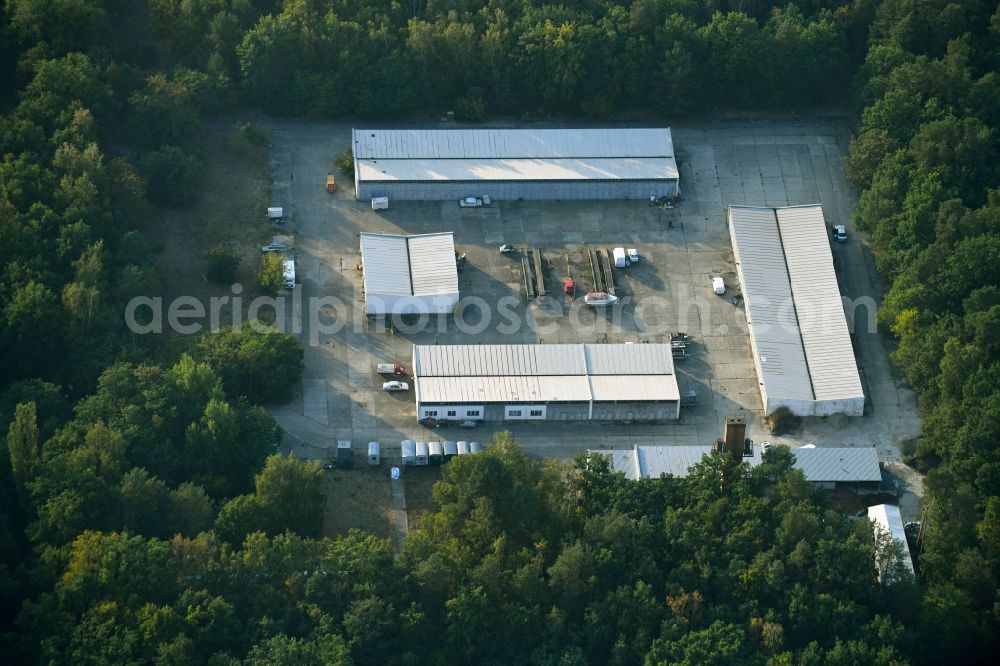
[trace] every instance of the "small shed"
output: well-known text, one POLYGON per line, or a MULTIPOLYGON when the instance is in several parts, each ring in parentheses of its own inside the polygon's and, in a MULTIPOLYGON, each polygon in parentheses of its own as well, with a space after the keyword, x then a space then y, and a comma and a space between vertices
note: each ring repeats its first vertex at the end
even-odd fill
POLYGON ((368 464, 372 466, 377 466, 381 464, 380 449, 380 443, 376 441, 368 442, 368 464))
POLYGON ((457 455, 458 453, 457 445, 455 441, 445 441, 442 446, 443 450, 443 457, 445 461, 449 460, 457 455))
POLYGON ((369 316, 385 316, 415 314, 427 314, 444 315, 452 313, 459 299, 459 291, 453 231, 409 236, 368 232, 360 233, 360 251, 362 260, 365 314, 369 316))
POLYGON ((469 453, 478 453, 482 452, 484 448, 482 442, 474 441, 469 444, 469 453))
POLYGON ((465 455, 470 453, 469 443, 465 441, 457 441, 457 455, 465 455))
POLYGON ((415 449, 415 464, 419 466, 424 466, 428 465, 428 446, 426 442, 416 442, 415 449))
POLYGON ((403 440, 401 443, 401 461, 404 466, 409 465, 415 465, 416 463, 415 443, 411 440, 403 440))
POLYGON ((343 469, 350 468, 352 465, 352 445, 350 440, 340 440, 337 444, 337 467, 343 469))
POLYGON ((441 442, 428 442, 428 449, 429 463, 433 465, 440 465, 443 460, 443 448, 441 442))

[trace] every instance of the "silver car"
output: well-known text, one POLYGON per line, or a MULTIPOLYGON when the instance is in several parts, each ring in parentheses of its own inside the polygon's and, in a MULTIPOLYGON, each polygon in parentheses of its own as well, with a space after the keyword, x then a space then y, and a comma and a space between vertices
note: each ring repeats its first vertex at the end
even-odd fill
POLYGON ((383 390, 391 392, 408 391, 409 387, 408 383, 396 380, 384 382, 382 386, 383 390))

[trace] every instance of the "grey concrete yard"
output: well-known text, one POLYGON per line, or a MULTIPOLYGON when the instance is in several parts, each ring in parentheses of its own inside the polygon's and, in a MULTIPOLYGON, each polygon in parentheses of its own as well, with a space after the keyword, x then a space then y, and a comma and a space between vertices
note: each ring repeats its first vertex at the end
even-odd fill
MULTIPOLYGON (((913 493, 920 495, 919 477, 899 464, 899 443, 918 434, 920 422, 912 392, 892 374, 881 338, 873 331, 858 334, 859 363, 872 408, 866 417, 810 419, 792 436, 772 437, 762 420, 761 404, 743 311, 730 301, 738 290, 724 211, 729 203, 774 206, 821 203, 828 223, 848 226, 849 242, 836 247, 845 297, 879 296, 870 256, 849 221, 856 194, 845 182, 842 161, 849 135, 840 121, 726 123, 672 127, 684 199, 674 210, 662 210, 643 201, 531 202, 500 201, 485 209, 460 209, 456 202, 393 202, 389 210, 374 212, 366 202, 356 201, 349 183, 338 174, 338 192, 325 192, 325 177, 338 153, 349 147, 351 126, 289 122, 275 123, 272 143, 273 205, 283 205, 298 249, 299 303, 283 322, 298 332, 305 347, 305 377, 300 399, 273 412, 287 432, 286 445, 306 457, 328 457, 337 440, 349 439, 361 446, 374 439, 383 443, 383 456, 392 461, 402 439, 426 440, 463 439, 489 441, 494 430, 510 430, 529 454, 566 458, 588 448, 616 448, 638 443, 687 444, 712 442, 719 435, 725 414, 746 412, 752 439, 822 446, 877 446, 881 459, 893 465, 913 493), (681 424, 597 425, 590 423, 483 424, 477 430, 426 429, 416 423, 413 393, 383 393, 375 363, 397 360, 409 366, 412 344, 575 342, 661 342, 678 329, 695 336, 691 358, 676 364, 680 387, 697 389, 701 404, 684 412, 681 424), (357 236, 362 230, 401 233, 454 231, 457 250, 468 255, 459 283, 463 298, 473 298, 457 316, 391 331, 364 320, 357 236), (584 308, 581 301, 590 279, 584 268, 586 247, 637 247, 641 263, 615 272, 622 303, 606 312, 584 308), (497 253, 500 243, 539 247, 550 265, 545 284, 551 295, 529 303, 524 296, 519 261, 497 253), (559 292, 567 257, 579 284, 577 302, 569 303, 559 292), (712 294, 710 276, 723 275, 729 290, 724 298, 712 294)), ((903 508, 909 516, 915 512, 912 493, 903 508)))

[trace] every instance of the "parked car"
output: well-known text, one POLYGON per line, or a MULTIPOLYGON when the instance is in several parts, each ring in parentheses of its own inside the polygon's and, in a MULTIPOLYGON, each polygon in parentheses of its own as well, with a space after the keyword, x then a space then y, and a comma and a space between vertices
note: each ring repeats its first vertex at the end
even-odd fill
POLYGON ((639 262, 639 255, 636 248, 629 248, 627 251, 627 256, 629 264, 635 264, 639 262))
POLYGON ((483 203, 482 199, 474 197, 466 197, 459 200, 460 207, 482 207, 483 203))
POLYGON ((713 277, 712 280, 713 290, 716 295, 721 295, 725 294, 726 289, 724 281, 722 277, 713 277))
POLYGON ((386 391, 392 392, 409 391, 409 384, 401 381, 394 380, 383 383, 382 388, 386 391))
POLYGON ((841 242, 847 242, 847 233, 845 225, 836 225, 833 229, 833 236, 836 241, 841 242))

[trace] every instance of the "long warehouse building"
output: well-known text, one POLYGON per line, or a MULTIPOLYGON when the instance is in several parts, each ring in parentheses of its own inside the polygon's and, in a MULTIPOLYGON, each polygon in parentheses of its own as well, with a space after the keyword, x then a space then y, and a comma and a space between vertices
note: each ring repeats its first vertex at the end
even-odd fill
MULTIPOLYGON (((878 492, 882 477, 877 452, 874 447, 853 447, 813 448, 802 447, 792 449, 793 468, 802 471, 807 481, 825 489, 832 490, 841 487, 870 492, 878 492)), ((613 470, 623 473, 629 480, 656 479, 664 475, 683 477, 707 455, 711 454, 714 449, 712 445, 635 445, 627 449, 591 450, 590 453, 608 456, 613 470)), ((753 444, 752 455, 744 455, 743 461, 752 467, 761 464, 767 444, 753 444)))
POLYGON ((765 414, 784 406, 797 416, 863 415, 865 401, 833 262, 829 238, 821 206, 810 205, 779 208, 729 206, 729 227, 737 270, 743 293, 753 355, 765 414))
POLYGON ((523 200, 644 199, 679 195, 679 177, 670 128, 601 129, 474 129, 448 130, 354 129, 352 141, 357 199, 365 200, 377 197, 404 200, 444 200, 487 195, 495 200, 523 200))
POLYGON ((676 421, 680 414, 680 400, 670 347, 662 344, 510 344, 506 345, 414 345, 412 366, 418 419, 506 421, 546 420, 551 421, 591 420, 595 421, 636 422, 676 421))

